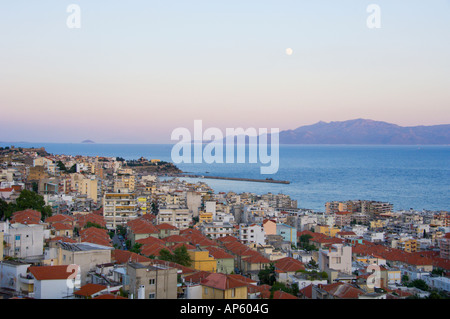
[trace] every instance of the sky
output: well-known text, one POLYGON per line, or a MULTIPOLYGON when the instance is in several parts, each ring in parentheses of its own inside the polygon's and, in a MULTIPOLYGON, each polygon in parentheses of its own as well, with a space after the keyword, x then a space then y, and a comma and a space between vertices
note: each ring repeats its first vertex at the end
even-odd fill
POLYGON ((31 1, 15 0, 0 2, 0 141, 57 142, 75 143, 90 139, 98 143, 168 143, 174 128, 185 127, 193 131, 194 120, 203 120, 203 128, 214 127, 221 129, 242 127, 290 129, 319 122, 339 121, 361 118, 383 121, 404 126, 450 124, 450 0, 308 0, 159 0, 126 1, 50 0, 31 1), (379 28, 369 28, 367 22, 374 14, 366 8, 375 3, 379 9, 379 28), (80 28, 69 28, 67 21, 72 21, 74 11, 67 10, 73 3, 80 9, 80 28))

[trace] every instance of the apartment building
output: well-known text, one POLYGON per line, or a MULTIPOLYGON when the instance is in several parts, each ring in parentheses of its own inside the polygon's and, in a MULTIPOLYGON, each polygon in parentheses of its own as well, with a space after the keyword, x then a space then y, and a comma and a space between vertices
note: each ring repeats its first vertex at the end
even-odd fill
POLYGON ((345 212, 343 211, 354 213, 365 213, 371 215, 376 215, 386 213, 393 211, 393 205, 389 203, 385 202, 374 201, 362 200, 351 200, 349 201, 337 201, 327 202, 325 205, 325 210, 327 214, 332 214, 338 212, 345 212))
POLYGON ((203 235, 204 235, 213 239, 217 239, 223 237, 234 234, 234 225, 224 222, 212 222, 210 223, 206 223, 202 224, 200 228, 203 235))
POLYGON ((177 299, 177 279, 178 269, 159 264, 141 263, 129 262, 126 269, 130 282, 130 291, 133 299, 177 299))
POLYGON ((114 192, 121 192, 123 191, 134 192, 136 184, 134 175, 120 175, 115 179, 114 184, 114 192))
POLYGON ((335 212, 334 215, 334 223, 336 227, 341 227, 345 226, 350 225, 350 224, 352 220, 352 213, 350 212, 335 212))
POLYGON ((255 224, 248 225, 246 224, 240 224, 239 227, 239 237, 240 241, 244 244, 250 244, 265 245, 266 241, 265 230, 263 226, 255 224))
POLYGON ((125 226, 128 221, 132 219, 137 218, 138 206, 136 200, 136 195, 133 193, 105 193, 103 199, 103 215, 107 224, 107 229, 115 229, 119 225, 125 226))
POLYGON ((18 258, 38 258, 44 255, 43 249, 44 235, 44 225, 36 224, 24 224, 18 223, 10 224, 8 223, 5 229, 4 237, 2 242, 4 247, 4 255, 6 256, 18 258))
POLYGON ((439 241, 440 255, 440 257, 446 259, 450 259, 450 233, 446 233, 439 241))
POLYGON ((191 224, 193 220, 193 215, 188 208, 165 208, 164 209, 160 209, 157 218, 157 223, 162 224, 166 223, 170 225, 174 226, 180 230, 188 228, 191 224))
POLYGON ((318 264, 321 271, 327 271, 333 270, 348 274, 352 274, 352 250, 351 246, 345 246, 341 244, 333 244, 330 248, 326 249, 320 249, 318 255, 318 264))
POLYGON ((418 244, 416 239, 400 239, 397 243, 397 248, 409 253, 418 251, 418 244))

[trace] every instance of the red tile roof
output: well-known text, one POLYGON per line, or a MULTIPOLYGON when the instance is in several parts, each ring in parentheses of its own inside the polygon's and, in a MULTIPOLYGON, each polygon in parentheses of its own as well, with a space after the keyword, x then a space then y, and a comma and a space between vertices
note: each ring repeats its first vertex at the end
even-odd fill
POLYGON ((69 278, 74 272, 73 268, 68 267, 72 265, 61 265, 57 266, 30 266, 28 269, 33 276, 34 276, 36 280, 64 280, 69 278))
POLYGON ((73 223, 75 220, 76 219, 72 216, 61 214, 55 214, 45 219, 45 222, 51 224, 57 222, 73 223))
POLYGON ((147 262, 152 260, 146 257, 129 251, 116 249, 112 251, 111 258, 116 264, 124 264, 130 261, 135 262, 147 262))
POLYGON ((271 263, 271 261, 260 254, 258 254, 256 255, 251 256, 244 258, 243 257, 243 262, 249 263, 252 264, 260 264, 264 263, 267 264, 271 263))
POLYGON ((192 283, 199 283, 211 274, 211 272, 205 271, 198 271, 190 275, 184 277, 185 282, 192 283))
POLYGON ((312 289, 313 285, 311 284, 306 287, 299 290, 299 293, 306 298, 311 299, 312 299, 312 289))
POLYGON ((187 238, 179 235, 171 235, 162 239, 167 243, 187 243, 190 241, 187 238))
POLYGON ((40 224, 41 222, 41 213, 38 211, 31 209, 27 209, 22 211, 14 212, 11 218, 11 224, 15 223, 26 224, 40 224))
POLYGON ((50 239, 49 241, 52 242, 59 241, 71 243, 77 243, 77 241, 75 239, 62 236, 57 236, 55 237, 50 239))
POLYGON ((223 290, 247 286, 246 283, 245 283, 230 276, 225 274, 219 273, 212 273, 200 283, 204 286, 211 287, 216 289, 223 290))
POLYGON ((156 229, 157 228, 160 230, 178 230, 178 228, 174 226, 167 223, 161 223, 163 224, 156 225, 156 229))
POLYGON ((98 284, 88 283, 83 286, 78 290, 74 292, 74 295, 88 297, 107 289, 107 286, 102 285, 98 284))
POLYGON ((275 264, 275 268, 283 272, 295 272, 299 270, 305 270, 305 267, 303 263, 298 260, 291 257, 286 257, 275 261, 274 266, 275 264))
POLYGON ((140 239, 136 240, 136 243, 139 243, 145 245, 149 244, 158 243, 162 245, 165 245, 165 241, 161 239, 151 236, 147 237, 143 239, 140 239))
POLYGON ((366 293, 362 290, 351 285, 346 283, 339 282, 334 284, 324 285, 323 284, 322 289, 326 291, 330 294, 334 296, 335 298, 344 299, 357 299, 359 295, 365 294, 366 293))
POLYGON ((97 296, 92 299, 129 299, 118 295, 112 294, 104 294, 97 296))
POLYGON ((60 222, 55 222, 50 226, 56 230, 73 230, 74 226, 72 225, 60 222))
MULTIPOLYGON (((273 292, 273 299, 299 299, 293 295, 280 290, 276 290, 278 291, 273 292)), ((266 290, 261 293, 261 298, 264 299, 270 299, 271 293, 271 291, 270 290, 266 290)))
POLYGON ((141 247, 140 251, 142 255, 149 256, 156 256, 154 257, 160 256, 160 251, 164 249, 169 251, 170 253, 171 251, 171 249, 167 247, 166 246, 155 242, 156 243, 151 244, 147 244, 141 247))
POLYGON ((209 251, 210 255, 214 257, 214 259, 234 259, 234 257, 230 254, 229 254, 224 250, 220 248, 212 246, 208 246, 208 247, 204 248, 209 251))

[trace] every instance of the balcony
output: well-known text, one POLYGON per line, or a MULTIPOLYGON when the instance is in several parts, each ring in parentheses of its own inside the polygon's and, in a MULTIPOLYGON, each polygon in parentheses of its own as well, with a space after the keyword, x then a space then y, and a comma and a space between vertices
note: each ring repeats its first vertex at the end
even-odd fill
POLYGON ((34 284, 34 280, 33 276, 29 275, 30 274, 26 275, 20 274, 19 277, 19 281, 24 284, 30 285, 34 284))

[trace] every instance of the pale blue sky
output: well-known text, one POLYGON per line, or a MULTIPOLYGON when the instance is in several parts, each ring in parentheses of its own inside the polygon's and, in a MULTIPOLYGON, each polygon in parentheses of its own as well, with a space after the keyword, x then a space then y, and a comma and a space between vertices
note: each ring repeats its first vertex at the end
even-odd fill
POLYGON ((0 141, 77 142, 89 138, 97 142, 136 143, 168 142, 173 129, 180 126, 192 128, 194 119, 202 119, 204 127, 249 127, 290 129, 315 122, 367 118, 405 125, 425 125, 450 123, 450 0, 373 0, 247 1, 243 0, 163 1, 95 1, 75 0, 29 1, 13 0, 0 3, 0 141), (381 11, 381 29, 369 29, 366 24, 368 4, 379 4, 381 11), (81 9, 81 29, 68 29, 66 7, 77 3, 81 9), (286 48, 293 48, 293 54, 289 56, 285 53, 286 48))

